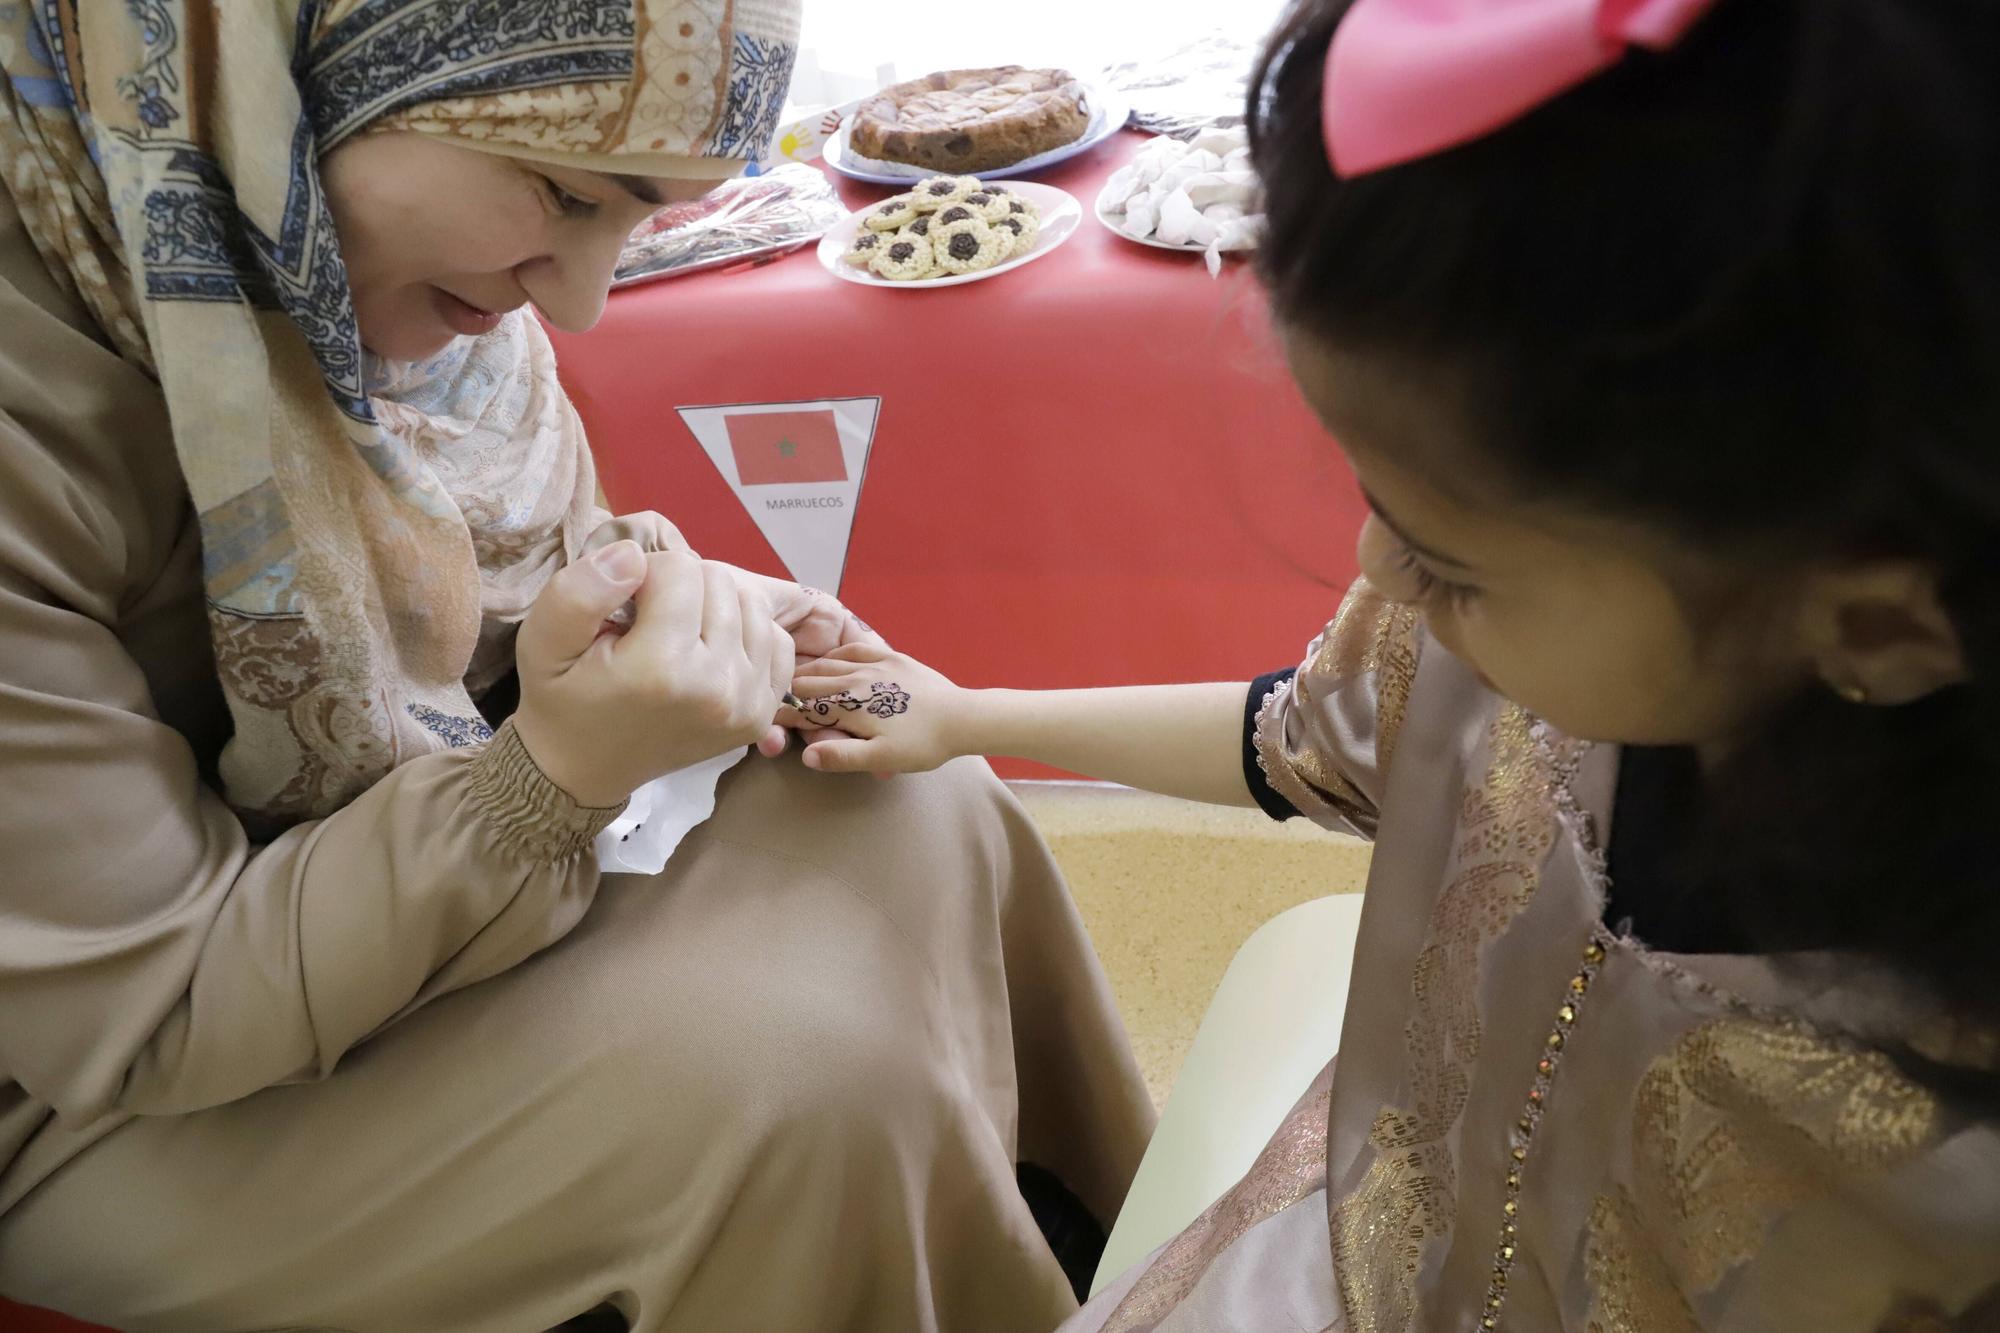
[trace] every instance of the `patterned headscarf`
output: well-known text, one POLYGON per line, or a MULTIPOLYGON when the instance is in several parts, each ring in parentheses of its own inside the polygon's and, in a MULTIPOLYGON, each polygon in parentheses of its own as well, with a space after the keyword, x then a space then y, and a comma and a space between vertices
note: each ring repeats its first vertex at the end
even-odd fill
POLYGON ((260 831, 334 811, 406 759, 487 736, 472 699, 505 666, 513 629, 545 581, 580 545, 595 486, 581 427, 556 381, 548 339, 525 310, 422 365, 385 365, 365 356, 316 161, 360 131, 392 127, 443 136, 468 147, 599 170, 679 177, 732 175, 764 151, 786 93, 797 42, 797 0, 268 0, 224 7, 213 0, 0 0, 0 171, 47 266, 92 312, 113 345, 163 385, 180 465, 199 517, 212 636, 236 730, 221 759, 226 797, 260 831))

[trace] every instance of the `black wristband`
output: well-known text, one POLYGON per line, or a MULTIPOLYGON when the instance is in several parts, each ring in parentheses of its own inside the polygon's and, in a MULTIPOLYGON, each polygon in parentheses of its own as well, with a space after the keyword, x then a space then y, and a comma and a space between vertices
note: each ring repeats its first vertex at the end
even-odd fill
POLYGON ((1256 740, 1258 719, 1265 700, 1275 688, 1295 677, 1297 667, 1261 675, 1251 682, 1245 703, 1242 760, 1246 785, 1258 807, 1274 820, 1284 821, 1297 816, 1300 812, 1284 797, 1272 788, 1259 761, 1256 740))

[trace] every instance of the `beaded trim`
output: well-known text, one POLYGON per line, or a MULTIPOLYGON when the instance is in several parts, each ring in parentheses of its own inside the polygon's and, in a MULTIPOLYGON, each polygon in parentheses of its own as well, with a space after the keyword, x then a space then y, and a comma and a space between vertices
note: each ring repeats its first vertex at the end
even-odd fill
POLYGON ((1500 1230, 1488 1292, 1477 1327, 1483 1333, 1496 1329, 1505 1304, 1508 1276, 1516 1257, 1518 1241, 1517 1220, 1525 1165, 1565 1049, 1592 981, 1607 955, 1603 940, 1595 935, 1583 953, 1579 969, 1567 984, 1564 1001, 1558 1009, 1525 1102, 1524 1112, 1513 1129, 1500 1230))

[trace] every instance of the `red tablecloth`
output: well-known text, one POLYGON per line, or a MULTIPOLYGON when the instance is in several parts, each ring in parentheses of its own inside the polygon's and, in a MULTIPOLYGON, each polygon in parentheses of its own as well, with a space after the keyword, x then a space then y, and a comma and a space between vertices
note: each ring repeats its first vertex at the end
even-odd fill
MULTIPOLYGON (((615 293, 599 326, 584 336, 555 335, 561 367, 594 443, 605 488, 617 509, 655 508, 673 518, 702 553, 779 575, 787 571, 745 507, 782 493, 726 475, 728 443, 711 459, 676 409, 702 405, 880 399, 838 593, 896 643, 967 684, 1037 687, 1241 678, 1294 662, 1353 574, 1352 541, 1363 507, 1340 459, 1284 372, 1255 281, 1240 263, 1211 280, 1199 258, 1141 247, 1115 237, 1088 215, 1103 179, 1144 140, 1131 132, 1037 179, 1075 194, 1087 214, 1078 232, 1049 256, 995 279, 947 289, 881 291, 835 280, 807 250, 760 267, 658 282, 615 293)), ((889 192, 843 182, 856 208, 889 192)), ((817 446, 758 440, 804 460, 817 446)))

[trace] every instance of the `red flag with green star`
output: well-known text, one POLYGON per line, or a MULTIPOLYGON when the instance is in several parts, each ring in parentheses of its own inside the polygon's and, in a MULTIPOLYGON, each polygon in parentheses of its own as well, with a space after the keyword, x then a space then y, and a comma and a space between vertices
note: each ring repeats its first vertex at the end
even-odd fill
POLYGON ((844 481, 848 477, 833 410, 731 414, 724 420, 741 485, 789 484, 844 481))

